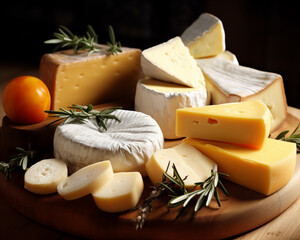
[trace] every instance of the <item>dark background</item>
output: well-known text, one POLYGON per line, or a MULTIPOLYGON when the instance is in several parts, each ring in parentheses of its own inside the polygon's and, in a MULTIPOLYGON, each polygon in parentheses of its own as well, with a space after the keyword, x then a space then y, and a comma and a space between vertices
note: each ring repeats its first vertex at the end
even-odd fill
POLYGON ((300 108, 299 94, 300 90, 300 68, 298 60, 300 55, 299 10, 296 6, 297 1, 290 1, 268 0, 264 1, 250 0, 189 0, 185 1, 173 0, 159 1, 143 0, 136 0, 122 1, 118 0, 90 1, 42 1, 38 4, 27 1, 12 1, 4 0, 0 6, 0 42, 1 46, 0 63, 32 64, 38 67, 41 55, 52 51, 53 46, 43 44, 43 41, 52 38, 52 33, 56 31, 59 25, 65 25, 75 33, 79 35, 85 34, 87 24, 91 24, 99 36, 100 43, 105 43, 108 39, 107 27, 110 23, 114 28, 117 40, 121 41, 123 46, 134 47, 144 49, 168 40, 174 36, 179 35, 203 12, 210 12, 222 20, 224 26, 226 38, 226 48, 236 55, 241 65, 252 67, 261 70, 280 73, 283 77, 288 103, 289 105, 300 108))

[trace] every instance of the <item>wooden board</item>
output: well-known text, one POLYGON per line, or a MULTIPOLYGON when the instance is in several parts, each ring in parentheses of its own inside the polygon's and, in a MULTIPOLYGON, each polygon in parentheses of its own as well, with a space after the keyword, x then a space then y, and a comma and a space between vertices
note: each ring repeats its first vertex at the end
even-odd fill
MULTIPOLYGON (((212 202, 211 207, 205 207, 195 214, 190 210, 178 220, 174 221, 178 209, 172 209, 169 213, 166 207, 167 197, 153 203, 153 211, 150 215, 147 222, 142 230, 135 230, 133 219, 136 217, 137 211, 114 214, 106 213, 99 210, 95 205, 91 196, 72 201, 66 201, 56 194, 44 196, 33 194, 27 191, 23 187, 23 173, 19 172, 14 173, 12 181, 6 181, 3 175, 0 175, 0 189, 1 197, 6 200, 8 204, 26 216, 36 221, 54 229, 82 237, 93 239, 142 239, 164 239, 168 238, 177 239, 187 238, 192 239, 199 239, 200 236, 206 239, 218 239, 233 236, 253 229, 271 220, 287 209, 300 195, 300 155, 298 154, 297 159, 297 163, 294 175, 290 182, 283 188, 270 196, 266 197, 260 194, 226 181, 223 182, 230 193, 230 198, 220 194, 222 207, 218 208, 216 202, 212 202)), ((297 124, 299 120, 290 114, 283 125, 273 136, 282 130, 288 129, 292 130, 297 124)), ((141 201, 147 197, 150 191, 150 181, 145 177, 145 189, 141 201)), ((165 147, 170 147, 176 145, 180 141, 167 141, 165 147)))

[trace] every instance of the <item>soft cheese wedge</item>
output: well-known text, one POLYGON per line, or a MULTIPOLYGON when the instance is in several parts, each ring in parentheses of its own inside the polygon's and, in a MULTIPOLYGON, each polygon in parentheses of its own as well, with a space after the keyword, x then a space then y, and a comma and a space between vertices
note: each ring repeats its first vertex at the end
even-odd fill
POLYGON ((213 141, 209 141, 192 138, 187 138, 183 142, 193 146, 200 150, 204 154, 213 160, 218 164, 219 171, 224 173, 229 174, 228 180, 263 194, 266 195, 270 195, 286 185, 291 178, 295 169, 296 157, 296 144, 272 139, 268 138, 261 149, 257 150, 246 148, 236 145, 213 141))
POLYGON ((272 116, 267 106, 258 100, 244 102, 215 105, 211 105, 202 107, 186 108, 177 110, 176 135, 184 137, 191 137, 232 143, 245 145, 254 148, 261 148, 265 140, 269 135, 271 126, 272 116))
POLYGON ((68 177, 68 172, 67 167, 64 161, 57 159, 45 159, 36 163, 29 168, 26 172, 24 176, 24 187, 29 191, 38 194, 49 194, 57 192, 57 186, 68 177))
POLYGON ((100 209, 107 212, 120 212, 128 210, 136 206, 140 198, 144 188, 143 180, 141 174, 138 172, 120 172, 113 175, 112 179, 107 182, 104 186, 95 191, 92 195, 97 206, 100 209))
POLYGON ((190 54, 188 49, 183 43, 180 37, 174 37, 168 41, 147 49, 142 52, 141 63, 142 68, 144 75, 150 77, 155 78, 159 80, 181 84, 186 86, 198 88, 198 87, 205 86, 204 78, 200 68, 197 68, 197 65, 194 59, 190 54))
POLYGON ((77 171, 71 175, 63 181, 57 186, 57 191, 64 199, 69 200, 74 200, 94 192, 101 187, 112 178, 113 174, 113 170, 110 161, 107 160, 87 166, 77 171))
POLYGON ((88 52, 80 52, 74 55, 73 50, 62 51, 49 54, 44 54, 41 59, 40 68, 40 79, 45 82, 50 92, 52 101, 51 105, 51 109, 67 108, 73 104, 87 105, 91 104, 95 105, 121 99, 130 103, 134 98, 136 84, 140 77, 140 65, 141 51, 138 49, 122 48, 122 52, 117 54, 108 54, 105 50, 88 55, 88 52))
POLYGON ((183 32, 181 36, 183 42, 189 49, 191 55, 195 58, 199 58, 215 56, 219 54, 225 50, 225 34, 221 20, 211 14, 207 13, 202 13, 196 21, 183 32))
POLYGON ((160 127, 163 133, 165 139, 178 139, 175 132, 176 120, 176 110, 180 108, 202 106, 206 105, 209 101, 209 97, 207 95, 206 89, 203 85, 198 88, 193 88, 177 84, 160 81, 150 78, 146 78, 139 81, 136 88, 135 105, 135 110, 149 115, 154 118, 160 127))
POLYGON ((285 93, 282 78, 279 74, 261 71, 255 69, 234 64, 233 62, 223 58, 223 57, 218 56, 213 58, 201 59, 196 60, 199 66, 202 70, 205 76, 207 91, 211 93, 211 104, 219 104, 231 102, 237 102, 253 100, 259 100, 266 104, 273 116, 272 122, 271 131, 275 130, 285 119, 287 115, 287 106, 285 93))
POLYGON ((237 65, 239 65, 238 59, 237 59, 236 55, 231 52, 227 50, 223 51, 225 52, 221 52, 221 53, 217 55, 223 58, 228 60, 237 65))
POLYGON ((184 181, 187 188, 191 188, 197 182, 205 181, 211 175, 211 171, 215 164, 212 160, 200 152, 194 147, 185 143, 182 143, 172 148, 162 149, 154 153, 151 159, 147 162, 146 167, 147 172, 150 179, 153 184, 155 184, 162 181, 163 172, 165 172, 169 163, 169 167, 167 173, 173 176, 173 171, 172 166, 174 163, 179 174, 182 178, 188 177, 184 181))

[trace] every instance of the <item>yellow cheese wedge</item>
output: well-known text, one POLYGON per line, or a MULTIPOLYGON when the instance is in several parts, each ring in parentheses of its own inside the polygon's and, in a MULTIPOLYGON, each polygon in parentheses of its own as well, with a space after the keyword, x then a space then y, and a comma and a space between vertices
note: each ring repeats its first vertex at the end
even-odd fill
POLYGON ((82 197, 91 193, 103 186, 104 184, 112 178, 113 174, 113 170, 110 161, 106 160, 106 161, 99 162, 82 168, 71 175, 63 181, 57 186, 57 191, 64 199, 69 200, 73 200, 82 197))
POLYGON ((108 212, 120 212, 128 210, 136 206, 140 198, 143 191, 144 186, 142 177, 139 172, 121 172, 114 174, 111 180, 110 180, 103 186, 94 192, 92 195, 97 206, 102 210, 108 212))
POLYGON ((36 163, 29 168, 26 172, 24 176, 24 185, 25 189, 34 193, 41 194, 49 194, 57 192, 57 188, 58 184, 65 180, 68 176, 68 172, 66 164, 64 161, 57 159, 45 159, 36 163))
POLYGON ((106 53, 104 50, 90 55, 86 52, 80 52, 74 55, 73 50, 62 51, 43 55, 40 65, 40 79, 45 82, 50 92, 52 101, 51 105, 51 109, 65 108, 75 104, 86 105, 91 104, 95 105, 121 99, 126 102, 132 102, 134 99, 136 84, 140 77, 140 63, 141 51, 138 49, 122 48, 122 52, 114 55, 106 53))
POLYGON ((212 159, 218 164, 219 171, 224 173, 229 174, 228 180, 263 194, 266 195, 270 195, 286 185, 291 178, 295 169, 296 157, 296 144, 272 139, 268 138, 261 149, 257 150, 246 148, 231 144, 213 141, 209 141, 192 138, 187 138, 183 142, 193 146, 212 159))
POLYGON ((211 170, 215 164, 212 160, 204 155, 195 148, 185 143, 182 143, 172 148, 162 149, 154 153, 150 160, 146 163, 146 169, 149 177, 152 183, 155 184, 162 181, 163 172, 165 172, 169 163, 170 163, 167 173, 173 177, 173 171, 172 166, 174 163, 179 174, 183 178, 187 177, 184 181, 187 188, 193 187, 194 183, 203 181, 207 179, 211 174, 211 170))
POLYGON ((263 145, 264 141, 269 135, 271 126, 272 116, 266 105, 259 101, 255 100, 253 101, 206 106, 202 107, 186 108, 177 110, 176 127, 176 135, 184 137, 192 137, 210 140, 220 141, 246 145, 253 148, 259 148, 263 145))

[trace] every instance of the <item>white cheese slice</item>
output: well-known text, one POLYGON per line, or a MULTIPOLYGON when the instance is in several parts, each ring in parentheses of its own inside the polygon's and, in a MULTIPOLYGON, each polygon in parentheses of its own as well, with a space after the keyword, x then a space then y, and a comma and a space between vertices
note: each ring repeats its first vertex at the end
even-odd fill
POLYGON ((195 21, 182 33, 181 37, 183 42, 189 49, 191 55, 195 58, 199 58, 215 56, 224 51, 225 49, 225 34, 224 30, 223 25, 220 19, 211 14, 207 13, 204 13, 199 16, 199 18, 195 21))
POLYGON ((110 161, 106 160, 98 163, 92 164, 83 168, 78 170, 63 181, 57 186, 57 191, 64 199, 69 200, 73 200, 87 195, 95 191, 100 188, 108 181, 113 177, 113 172, 112 167, 110 161))
POLYGON ((284 120, 287 114, 287 106, 285 94, 282 77, 278 74, 269 72, 261 71, 255 69, 234 64, 230 61, 219 56, 213 58, 199 59, 196 60, 198 64, 201 68, 205 75, 207 91, 211 93, 211 104, 220 104, 230 102, 236 102, 252 100, 259 100, 266 104, 272 114, 272 122, 271 131, 277 128, 284 120))
POLYGON ((121 172, 119 173, 115 173, 110 181, 109 181, 102 187, 95 191, 92 195, 97 206, 102 210, 108 212, 120 212, 128 210, 136 206, 142 194, 144 187, 143 178, 139 172, 121 172))
POLYGON ((26 172, 24 176, 24 185, 25 189, 34 193, 41 194, 49 194, 57 192, 57 188, 58 184, 66 179, 68 175, 68 170, 65 162, 61 160, 57 159, 45 159, 36 163, 29 168, 26 172))
POLYGON ((163 148, 164 142, 163 135, 159 126, 153 118, 143 113, 133 111, 121 110, 116 110, 113 114, 119 118, 121 122, 111 119, 104 120, 108 129, 106 132, 103 128, 100 128, 94 119, 87 120, 84 124, 75 121, 58 126, 55 132, 54 139, 54 153, 57 158, 64 160, 67 164, 68 168, 71 173, 85 166, 98 162, 109 159, 115 172, 128 171, 138 171, 145 175, 145 164, 155 151, 163 148))
POLYGON ((229 60, 233 63, 237 65, 239 65, 238 59, 237 59, 236 55, 231 52, 227 50, 223 51, 225 52, 221 52, 221 53, 217 55, 219 56, 229 60))
POLYGON ((193 88, 171 83, 164 82, 149 78, 139 80, 136 90, 135 103, 135 110, 149 115, 153 117, 156 121, 160 127, 163 133, 165 139, 176 139, 178 138, 175 133, 176 121, 176 109, 190 107, 202 106, 206 105, 209 100, 207 96, 206 88, 202 85, 201 87, 197 88, 193 88))
POLYGON ((196 87, 205 86, 204 78, 202 72, 198 67, 194 59, 190 54, 188 49, 183 43, 180 37, 174 37, 168 41, 147 49, 142 52, 141 63, 142 68, 144 75, 150 77, 155 78, 159 80, 180 84, 191 87, 196 87))

